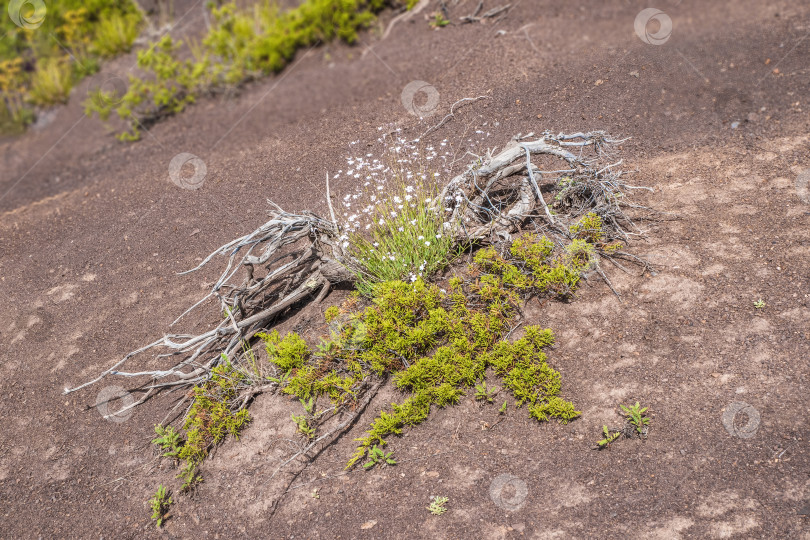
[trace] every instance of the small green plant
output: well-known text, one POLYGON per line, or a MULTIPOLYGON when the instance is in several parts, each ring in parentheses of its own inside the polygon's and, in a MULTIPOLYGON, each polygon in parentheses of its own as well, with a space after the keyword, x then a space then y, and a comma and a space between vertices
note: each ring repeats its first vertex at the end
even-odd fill
POLYGON ((314 416, 315 408, 315 399, 313 395, 308 401, 303 399, 299 400, 304 409, 309 416, 314 416))
POLYGON ((758 300, 753 302, 754 307, 757 309, 763 309, 766 305, 765 301, 761 299, 758 300))
POLYGON ((335 320, 340 316, 340 309, 336 306, 331 306, 325 310, 324 315, 325 319, 327 323, 331 323, 335 320))
POLYGON ((293 421, 296 425, 298 431, 304 435, 309 439, 315 438, 316 429, 310 425, 309 421, 305 415, 297 416, 293 414, 291 416, 293 421))
POLYGON ((440 515, 444 514, 447 510, 446 505, 449 501, 449 497, 435 496, 431 496, 431 501, 430 505, 426 508, 430 511, 432 515, 440 515))
POLYGON ((596 443, 598 449, 606 448, 621 435, 622 431, 612 431, 608 429, 607 425, 603 425, 603 430, 604 438, 596 443))
POLYGON ((42 62, 32 77, 29 95, 32 102, 38 105, 48 105, 67 102, 72 85, 72 69, 68 59, 53 57, 42 62))
POLYGON ((636 431, 642 436, 646 431, 645 427, 649 424, 650 420, 644 414, 648 409, 648 407, 641 408, 639 402, 637 402, 629 408, 623 405, 620 405, 621 409, 623 410, 628 421, 634 426, 636 431))
POLYGON ((129 13, 111 12, 100 16, 96 30, 96 39, 93 45, 95 50, 104 58, 109 58, 129 51, 138 34, 141 19, 139 13, 129 13))
POLYGON ((432 15, 430 22, 431 28, 438 29, 446 26, 450 24, 449 20, 445 18, 441 12, 437 12, 432 15))
POLYGON ((174 459, 178 459, 184 443, 182 436, 171 426, 165 427, 161 425, 156 425, 154 429, 158 437, 150 441, 162 450, 162 457, 169 457, 174 459))
POLYGON ((499 414, 504 415, 505 415, 507 411, 508 405, 507 401, 504 401, 504 402, 500 408, 499 410, 499 414))
POLYGON ((381 465, 385 464, 390 465, 396 465, 397 462, 393 459, 393 452, 385 453, 379 446, 375 445, 369 450, 368 457, 369 461, 364 464, 364 468, 368 470, 377 465, 381 465))
POLYGON ((479 384, 476 384, 475 389, 475 400, 483 400, 489 403, 492 403, 494 399, 494 396, 498 393, 499 389, 498 387, 488 389, 485 381, 483 381, 479 384))
POLYGON ((591 244, 597 244, 601 242, 604 236, 601 219, 595 212, 589 212, 580 218, 575 224, 570 227, 570 231, 575 238, 583 239, 591 244))
POLYGON ((173 501, 169 491, 162 485, 159 485, 156 492, 149 501, 150 506, 153 512, 151 519, 156 520, 156 526, 160 528, 173 501))

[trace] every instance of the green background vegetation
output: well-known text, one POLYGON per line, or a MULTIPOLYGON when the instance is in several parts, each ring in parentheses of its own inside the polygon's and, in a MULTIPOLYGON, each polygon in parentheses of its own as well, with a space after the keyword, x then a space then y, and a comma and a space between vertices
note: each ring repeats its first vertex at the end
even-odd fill
MULTIPOLYGON (((0 36, 5 35, 0 41, 0 88, 3 98, 0 104, 0 133, 17 133, 34 120, 34 107, 43 107, 66 102, 73 86, 84 77, 98 71, 101 59, 108 58, 129 50, 138 34, 141 18, 139 11, 129 0, 61 0, 57 2, 46 2, 47 9, 43 22, 38 28, 26 29, 17 26, 5 12, 0 17, 0 36)), ((32 11, 32 6, 28 4, 23 7, 23 16, 32 11)))

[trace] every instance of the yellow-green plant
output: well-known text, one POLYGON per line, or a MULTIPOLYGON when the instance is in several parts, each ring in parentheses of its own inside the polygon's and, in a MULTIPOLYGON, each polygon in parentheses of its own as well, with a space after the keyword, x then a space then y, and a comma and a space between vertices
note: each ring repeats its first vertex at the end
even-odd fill
MULTIPOLYGON (((147 125, 167 115, 179 112, 203 92, 215 92, 234 87, 257 77, 282 70, 301 49, 335 39, 351 43, 356 41, 358 33, 375 19, 375 15, 388 4, 390 0, 305 0, 289 10, 281 10, 276 3, 265 0, 248 7, 239 9, 234 1, 212 8, 213 25, 199 44, 189 44, 193 59, 189 59, 176 43, 166 36, 148 48, 143 57, 139 56, 139 67, 147 73, 143 79, 131 79, 129 90, 120 105, 99 107, 97 102, 85 107, 88 114, 97 113, 103 118, 113 111, 129 124, 129 130, 119 136, 124 140, 139 139, 141 125, 147 125)), ((107 22, 103 28, 113 28, 113 23, 107 22)), ((120 49, 127 40, 122 39, 120 49)))
POLYGON ((156 492, 150 500, 149 503, 153 512, 151 519, 156 520, 156 525, 159 529, 161 527, 169 508, 173 501, 169 491, 163 485, 159 485, 156 492))
POLYGON ((47 3, 46 11, 33 28, 23 28, 14 23, 14 9, 21 9, 23 15, 30 15, 32 3, 11 3, 9 16, 0 17, 0 58, 0 129, 3 133, 18 132, 34 119, 35 106, 47 106, 66 101, 73 86, 84 77, 97 71, 99 67, 99 58, 127 50, 137 35, 140 22, 140 12, 129 0, 61 0, 47 3))
POLYGON ((30 98, 33 103, 40 105, 46 105, 67 102, 72 85, 72 68, 67 57, 50 57, 40 63, 31 80, 30 98))

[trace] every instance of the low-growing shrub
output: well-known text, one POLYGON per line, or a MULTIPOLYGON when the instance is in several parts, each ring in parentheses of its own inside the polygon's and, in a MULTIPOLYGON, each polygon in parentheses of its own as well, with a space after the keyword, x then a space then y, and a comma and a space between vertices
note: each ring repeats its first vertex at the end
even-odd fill
POLYGON ((391 0, 304 0, 297 7, 282 11, 276 3, 265 0, 246 8, 239 8, 234 1, 212 8, 212 27, 199 44, 188 44, 191 57, 182 49, 182 43, 166 35, 139 55, 138 64, 144 76, 131 75, 128 91, 122 102, 92 99, 86 107, 87 114, 98 113, 102 120, 114 112, 129 125, 128 131, 118 135, 123 140, 137 140, 140 136, 140 130, 162 117, 180 112, 203 93, 224 91, 261 76, 282 70, 301 49, 338 38, 348 43, 356 42, 358 31, 368 26, 391 0))
POLYGON ((13 3, 9 5, 10 13, 0 17, 0 52, 0 88, 2 95, 0 102, 0 129, 4 133, 17 133, 34 120, 34 106, 47 106, 66 101, 73 86, 84 77, 98 71, 100 57, 107 57, 128 50, 137 36, 141 21, 140 13, 134 4, 128 1, 112 0, 63 0, 48 3, 41 17, 33 21, 40 26, 24 28, 15 23, 13 9, 19 8, 24 17, 31 17, 32 3, 13 3))

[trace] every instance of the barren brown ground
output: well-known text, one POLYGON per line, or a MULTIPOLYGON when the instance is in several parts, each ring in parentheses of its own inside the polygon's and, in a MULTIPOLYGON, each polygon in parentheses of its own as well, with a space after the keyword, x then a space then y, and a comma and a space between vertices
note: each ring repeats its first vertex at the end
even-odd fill
MULTIPOLYGON (((810 167, 810 10, 804 2, 660 2, 674 23, 671 38, 663 45, 646 45, 633 33, 633 20, 646 3, 522 1, 499 23, 430 29, 422 18, 398 26, 384 42, 372 31, 355 47, 333 45, 304 52, 287 72, 251 85, 239 95, 202 101, 181 115, 159 124, 139 144, 117 144, 95 120, 80 120, 82 87, 46 126, 0 145, 0 355, 0 426, 0 536, 9 538, 164 537, 483 538, 810 538, 810 397, 810 201, 797 178, 810 167), (145 503, 159 483, 171 483, 174 472, 154 459, 148 440, 172 399, 154 398, 123 423, 107 422, 93 406, 101 387, 62 397, 62 388, 85 380, 139 345, 151 341, 200 293, 215 271, 182 277, 172 275, 220 245, 262 223, 267 197, 288 208, 324 211, 323 172, 343 168, 350 141, 375 142, 379 127, 392 124, 416 136, 442 114, 421 123, 402 107, 399 93, 412 80, 426 80, 440 92, 440 112, 460 98, 485 94, 492 98, 465 108, 431 138, 448 139, 460 150, 485 121, 490 146, 501 146, 517 133, 603 129, 633 138, 622 147, 627 166, 639 170, 634 183, 656 188, 637 200, 678 215, 654 225, 630 248, 659 265, 657 276, 632 277, 605 266, 622 300, 596 279, 590 281, 570 304, 530 302, 529 322, 553 328, 559 338, 549 360, 563 375, 563 393, 584 412, 572 425, 536 424, 519 410, 489 431, 497 410, 465 401, 390 442, 401 463, 394 468, 340 474, 355 438, 395 395, 382 392, 352 431, 311 465, 284 497, 276 515, 267 520, 268 480, 288 450, 293 403, 279 397, 260 397, 251 408, 254 420, 239 442, 229 441, 204 465, 205 482, 193 497, 178 497, 163 531, 156 532, 145 503), (603 424, 617 423, 616 404, 638 400, 651 407, 652 429, 647 441, 625 440, 602 452, 590 450, 603 424), (207 163, 208 179, 198 191, 182 190, 168 180, 168 163, 179 152, 193 152, 207 163), (724 409, 744 401, 759 412, 761 422, 752 438, 735 437, 722 423, 724 409), (521 507, 509 507, 515 490, 492 494, 493 481, 504 473, 518 478, 527 488, 521 507), (451 497, 447 514, 432 517, 425 508, 432 494, 451 497)), ((307 309, 284 324, 318 334, 322 307, 307 309)), ((456 18, 472 10, 477 1, 463 0, 450 12, 456 18)), ((133 58, 121 58, 107 70, 125 68, 133 58)))

